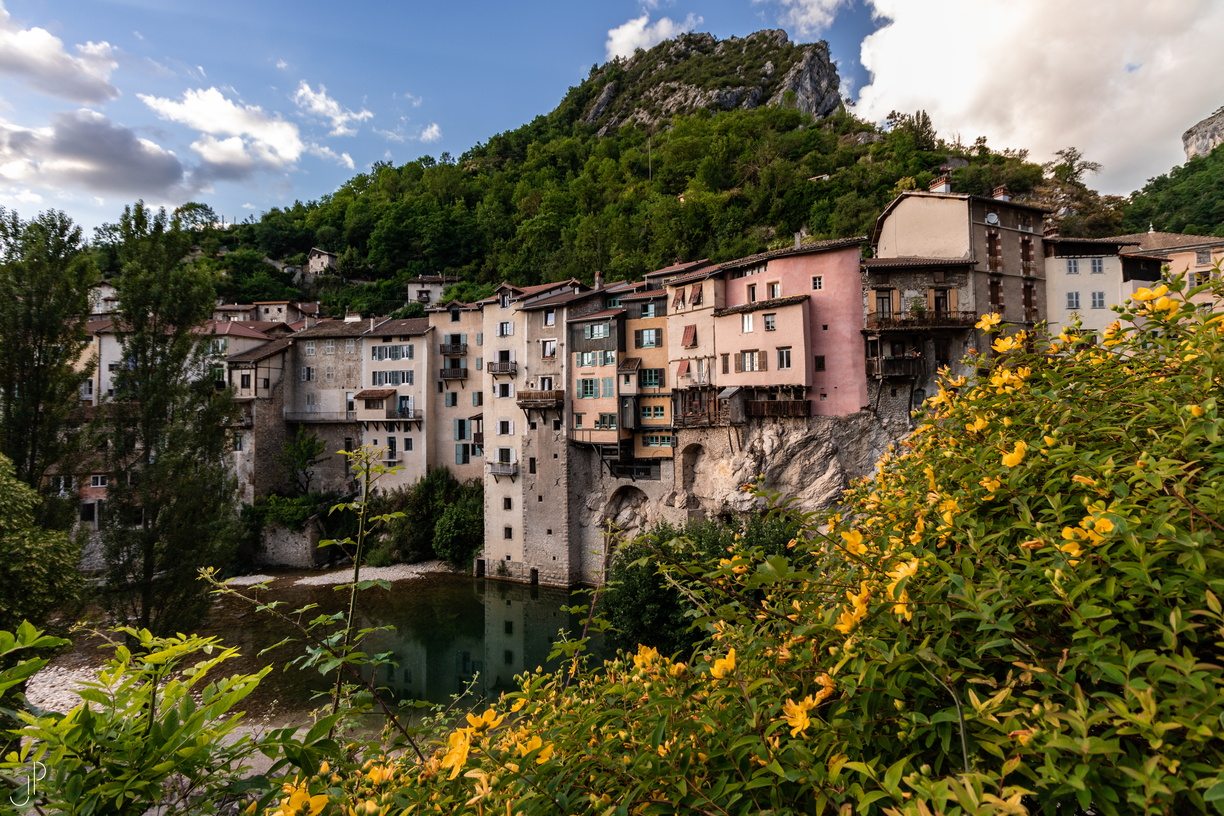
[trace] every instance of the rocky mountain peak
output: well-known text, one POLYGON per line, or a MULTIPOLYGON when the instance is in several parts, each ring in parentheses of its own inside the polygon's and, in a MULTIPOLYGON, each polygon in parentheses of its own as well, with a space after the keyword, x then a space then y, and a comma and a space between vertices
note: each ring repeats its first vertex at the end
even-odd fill
POLYGON ((1215 147, 1224 142, 1224 107, 1221 107, 1208 117, 1197 123, 1187 130, 1182 137, 1185 154, 1188 161, 1199 156, 1209 155, 1215 147))
POLYGON ((579 120, 598 127, 601 135, 628 123, 653 128, 674 116, 704 110, 752 109, 763 105, 789 105, 818 118, 834 112, 841 103, 838 74, 830 58, 827 43, 792 44, 785 31, 774 29, 721 40, 707 33, 688 33, 596 68, 581 88, 585 100, 579 120))

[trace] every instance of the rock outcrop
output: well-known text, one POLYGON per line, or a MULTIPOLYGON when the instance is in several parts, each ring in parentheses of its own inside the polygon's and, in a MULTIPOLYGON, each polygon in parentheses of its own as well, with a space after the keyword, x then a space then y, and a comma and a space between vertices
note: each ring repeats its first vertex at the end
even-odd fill
POLYGON ((1182 136, 1183 145, 1187 161, 1200 156, 1205 156, 1212 152, 1214 148, 1224 142, 1224 107, 1221 107, 1210 116, 1192 126, 1182 136))
POLYGON ((766 30, 745 37, 720 40, 709 34, 686 34, 625 59, 615 60, 593 71, 585 83, 573 92, 585 99, 579 120, 606 133, 628 123, 651 128, 674 116, 704 110, 751 109, 765 105, 790 106, 818 118, 836 111, 841 103, 839 78, 825 42, 793 44, 782 30, 766 30))

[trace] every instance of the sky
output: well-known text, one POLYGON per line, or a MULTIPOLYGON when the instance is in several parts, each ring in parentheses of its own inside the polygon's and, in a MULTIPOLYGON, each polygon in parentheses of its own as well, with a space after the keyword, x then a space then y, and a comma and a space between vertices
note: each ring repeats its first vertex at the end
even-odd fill
POLYGON ((43 209, 62 209, 87 229, 115 219, 133 200, 172 207, 187 201, 207 202, 227 222, 255 216, 270 208, 319 198, 379 160, 400 164, 424 155, 455 155, 554 108, 568 88, 582 81, 593 66, 691 30, 725 38, 780 27, 797 43, 826 39, 842 78, 842 93, 858 116, 879 123, 891 111, 927 110, 941 136, 970 144, 981 135, 995 148, 1026 148, 1037 162, 1070 145, 1103 167, 1089 182, 1106 193, 1126 194, 1184 161, 1180 134, 1224 104, 1224 52, 1215 40, 1224 27, 1222 0, 553 0, 415 2, 238 0, 174 3, 157 0, 0 0, 0 204, 28 218, 43 209))

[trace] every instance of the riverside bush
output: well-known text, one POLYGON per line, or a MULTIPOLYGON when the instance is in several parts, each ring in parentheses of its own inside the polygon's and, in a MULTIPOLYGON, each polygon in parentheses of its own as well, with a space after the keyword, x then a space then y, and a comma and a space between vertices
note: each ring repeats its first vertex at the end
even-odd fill
MULTIPOLYGON (((1219 411, 1224 361, 1224 318, 1187 303, 1182 280, 1137 295, 1100 338, 1072 328, 1053 338, 1019 332, 997 337, 976 378, 946 378, 911 437, 881 462, 874 478, 852 485, 840 513, 808 520, 782 555, 769 555, 747 537, 716 562, 686 564, 684 574, 700 571, 706 589, 692 596, 710 638, 692 653, 668 656, 646 646, 590 671, 578 659, 560 672, 525 674, 519 691, 451 728, 425 763, 376 760, 362 773, 296 778, 292 788, 335 812, 607 813, 750 812, 1179 814, 1206 811, 1224 800, 1223 550, 1224 460, 1219 411)), ((997 316, 988 316, 979 326, 997 333, 997 316)))

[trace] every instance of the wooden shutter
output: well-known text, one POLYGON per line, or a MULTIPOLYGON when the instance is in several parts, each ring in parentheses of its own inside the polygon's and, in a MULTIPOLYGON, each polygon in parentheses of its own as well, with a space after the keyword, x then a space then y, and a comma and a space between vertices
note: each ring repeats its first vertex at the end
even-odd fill
POLYGON ((682 342, 682 347, 689 348, 696 346, 696 330, 697 328, 695 324, 685 325, 682 342))
POLYGON ((681 360, 678 367, 677 373, 677 377, 683 377, 687 375, 689 370, 690 360, 681 360))
POLYGON ((758 371, 768 371, 768 354, 766 350, 763 350, 756 352, 758 364, 758 371))

